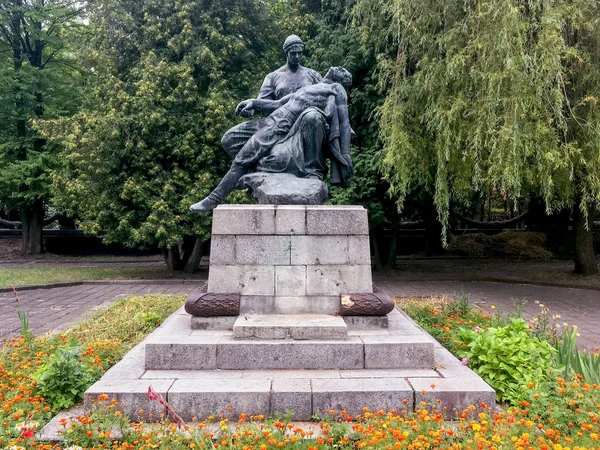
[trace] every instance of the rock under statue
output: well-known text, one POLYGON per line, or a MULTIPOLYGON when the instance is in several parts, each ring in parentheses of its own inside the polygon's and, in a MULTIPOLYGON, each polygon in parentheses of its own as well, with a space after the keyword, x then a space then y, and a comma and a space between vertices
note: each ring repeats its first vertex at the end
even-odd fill
POLYGON ((297 36, 289 36, 284 45, 288 61, 286 65, 266 77, 259 98, 246 100, 240 103, 235 112, 247 118, 257 112, 270 113, 268 117, 250 120, 240 124, 228 131, 222 139, 223 148, 235 158, 229 171, 210 195, 190 208, 193 212, 206 212, 212 210, 226 198, 233 189, 248 187, 254 190, 253 195, 263 203, 280 203, 306 204, 324 203, 327 193, 326 186, 322 181, 328 171, 326 159, 331 161, 331 184, 345 185, 352 172, 352 163, 349 151, 351 129, 348 119, 346 88, 351 85, 351 75, 343 68, 331 68, 323 79, 314 71, 300 66, 303 43, 297 36), (263 184, 270 185, 277 193, 263 200, 256 192, 260 189, 265 190, 263 184), (316 185, 320 194, 306 194, 306 189, 316 185))

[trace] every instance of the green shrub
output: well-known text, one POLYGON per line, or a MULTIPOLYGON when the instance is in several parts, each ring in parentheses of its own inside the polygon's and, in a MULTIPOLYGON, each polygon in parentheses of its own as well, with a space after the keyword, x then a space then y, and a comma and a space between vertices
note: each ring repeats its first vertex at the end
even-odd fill
POLYGON ((40 367, 33 376, 37 384, 34 391, 36 395, 43 397, 49 404, 53 411, 57 411, 68 408, 83 398, 83 394, 93 381, 92 370, 82 361, 79 347, 71 347, 69 348, 62 348, 49 358, 48 362, 40 367))
POLYGON ((470 367, 495 389, 498 401, 515 404, 527 397, 527 384, 546 377, 555 350, 547 341, 543 341, 531 334, 527 322, 520 318, 511 318, 506 326, 489 328, 486 332, 463 328, 459 330, 457 338, 464 345, 458 346, 458 356, 468 363, 470 367))

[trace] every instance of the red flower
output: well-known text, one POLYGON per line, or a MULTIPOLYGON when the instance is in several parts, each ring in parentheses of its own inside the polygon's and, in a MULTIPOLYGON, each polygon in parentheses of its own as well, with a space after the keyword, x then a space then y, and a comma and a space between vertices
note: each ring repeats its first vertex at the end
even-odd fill
POLYGON ((25 437, 27 439, 33 438, 34 436, 34 431, 32 430, 23 430, 21 434, 21 436, 25 437))

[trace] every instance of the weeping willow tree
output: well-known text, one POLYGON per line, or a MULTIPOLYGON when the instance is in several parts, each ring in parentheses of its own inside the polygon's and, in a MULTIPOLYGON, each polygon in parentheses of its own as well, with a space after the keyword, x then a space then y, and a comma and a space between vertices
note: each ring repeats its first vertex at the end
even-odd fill
POLYGON ((384 146, 383 170, 392 187, 391 192, 401 207, 411 186, 417 182, 424 183, 432 192, 445 239, 451 203, 469 205, 474 193, 495 191, 517 200, 533 193, 545 199, 546 211, 573 206, 576 241, 575 270, 580 273, 597 273, 591 228, 593 211, 600 208, 600 115, 598 102, 600 93, 600 2, 594 0, 357 0, 354 10, 357 25, 363 30, 364 44, 376 46, 384 56, 393 48, 393 57, 382 56, 380 60, 381 80, 390 89, 381 110, 381 136, 384 146))

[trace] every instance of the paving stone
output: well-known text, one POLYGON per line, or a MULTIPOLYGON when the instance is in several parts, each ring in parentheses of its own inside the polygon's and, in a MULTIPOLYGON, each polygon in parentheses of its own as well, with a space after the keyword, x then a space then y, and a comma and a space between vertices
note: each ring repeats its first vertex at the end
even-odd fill
MULTIPOLYGON (((347 264, 349 259, 348 254, 348 236, 291 236, 291 265, 338 265, 347 264)), ((370 264, 370 258, 361 262, 363 264, 370 264)))
POLYGON ((236 236, 235 264, 244 265, 290 265, 290 236, 262 235, 259 236, 245 235, 236 236))
POLYGON ((215 293, 236 293, 244 295, 275 295, 274 266, 270 265, 214 265, 210 267, 208 281, 208 292, 215 293))
POLYGON ((237 339, 289 339, 300 340, 319 339, 326 340, 347 338, 347 326, 340 316, 309 314, 268 314, 266 315, 255 315, 239 316, 233 327, 233 336, 237 339))
POLYGON ((306 266, 298 265, 300 266, 275 266, 275 292, 276 296, 281 297, 304 296, 306 295, 306 266))
POLYGON ((340 296, 296 296, 292 297, 276 296, 246 296, 242 295, 240 303, 240 314, 304 314, 308 313, 323 314, 337 314, 340 310, 340 296))
POLYGON ((364 369, 362 370, 341 370, 339 373, 341 378, 436 378, 440 378, 440 376, 435 370, 415 369, 364 369))
POLYGON ((116 400, 118 403, 118 409, 133 420, 147 419, 147 414, 151 413, 157 420, 163 412, 162 405, 157 401, 153 401, 148 398, 148 390, 150 386, 165 399, 167 398, 167 392, 175 380, 109 380, 101 379, 92 385, 84 394, 84 408, 89 411, 92 406, 92 402, 97 400, 98 395, 105 394, 109 395, 109 400, 116 400), (140 408, 145 411, 144 416, 140 417, 139 412, 140 408))
POLYGON ((222 234, 229 235, 237 235, 254 234, 271 235, 275 234, 275 205, 219 205, 213 212, 212 235, 222 234))
POLYGON ((356 369, 364 367, 363 350, 363 344, 359 338, 351 337, 343 341, 239 341, 232 338, 224 337, 219 343, 217 354, 217 367, 221 369, 356 369))
POLYGON ((270 370, 243 370, 243 378, 266 378, 275 380, 276 379, 294 379, 303 378, 307 379, 320 378, 340 379, 340 371, 336 370, 317 370, 295 369, 272 369, 270 370))
POLYGON ((369 235, 368 225, 367 210, 360 206, 307 206, 306 212, 307 228, 307 234, 312 235, 369 235))
POLYGON ((271 409, 271 413, 285 415, 287 412, 294 411, 290 418, 294 420, 310 420, 312 416, 312 397, 311 380, 298 378, 294 379, 289 379, 280 378, 272 380, 271 409))
POLYGON ((226 414, 231 417, 236 417, 243 413, 249 415, 270 415, 271 380, 265 379, 239 379, 234 381, 219 379, 203 379, 201 384, 194 380, 181 379, 174 382, 168 393, 168 402, 181 416, 184 420, 189 421, 194 417, 202 420, 211 415, 226 414))
POLYGON ((384 369, 388 368, 411 369, 432 369, 434 366, 434 347, 432 342, 425 337, 412 335, 401 336, 395 335, 378 335, 370 336, 366 335, 361 337, 365 345, 365 368, 370 369, 384 369))
POLYGON ((208 378, 209 379, 237 379, 242 378, 244 371, 220 370, 146 370, 141 379, 196 379, 200 380, 208 378))
POLYGON ((277 205, 275 212, 276 235, 302 235, 306 234, 306 206, 300 205, 277 205))
POLYGON ((401 410, 405 408, 411 410, 413 406, 413 391, 409 384, 402 378, 374 378, 372 379, 343 379, 339 380, 321 379, 312 379, 313 401, 313 413, 324 415, 331 409, 338 411, 345 410, 352 416, 363 413, 363 408, 367 407, 371 410, 390 410, 395 408, 401 410))
POLYGON ((367 265, 324 265, 320 266, 313 266, 307 267, 307 295, 327 295, 349 293, 355 293, 372 292, 371 266, 367 265))

